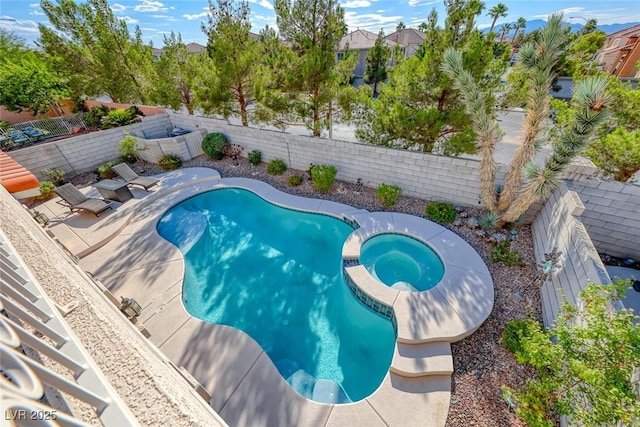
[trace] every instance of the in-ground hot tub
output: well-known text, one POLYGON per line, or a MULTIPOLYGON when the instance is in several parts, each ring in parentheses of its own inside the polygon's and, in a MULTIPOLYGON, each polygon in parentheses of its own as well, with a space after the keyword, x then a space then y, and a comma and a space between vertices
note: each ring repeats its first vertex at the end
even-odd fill
POLYGON ((372 276, 388 286, 403 291, 425 291, 437 285, 444 275, 444 266, 437 254, 427 245, 411 237, 399 234, 387 233, 373 236, 362 245, 360 257, 360 263, 365 266, 372 276))

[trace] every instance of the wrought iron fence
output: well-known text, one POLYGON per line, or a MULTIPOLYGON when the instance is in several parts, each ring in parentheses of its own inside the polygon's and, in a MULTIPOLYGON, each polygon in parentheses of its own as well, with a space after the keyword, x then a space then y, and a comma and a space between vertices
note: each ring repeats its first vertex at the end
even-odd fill
POLYGON ((5 151, 26 146, 33 143, 49 138, 60 136, 69 135, 76 133, 87 128, 83 120, 84 113, 77 113, 70 115, 24 122, 5 127, 0 129, 0 147, 5 151))

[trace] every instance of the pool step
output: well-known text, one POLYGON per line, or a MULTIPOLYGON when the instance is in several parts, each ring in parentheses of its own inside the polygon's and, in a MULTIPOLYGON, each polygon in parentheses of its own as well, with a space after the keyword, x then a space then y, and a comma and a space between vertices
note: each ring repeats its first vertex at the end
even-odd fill
POLYGON ((453 361, 449 342, 430 342, 419 344, 411 344, 397 343, 396 348, 390 369, 390 371, 398 375, 406 377, 419 377, 433 375, 451 375, 453 372, 453 361))

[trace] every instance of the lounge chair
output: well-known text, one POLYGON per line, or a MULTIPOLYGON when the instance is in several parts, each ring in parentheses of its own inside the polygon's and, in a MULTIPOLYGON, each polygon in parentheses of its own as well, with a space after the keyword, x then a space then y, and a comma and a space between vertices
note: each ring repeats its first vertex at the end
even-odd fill
POLYGON ((157 184, 160 180, 155 178, 147 177, 142 177, 138 175, 125 163, 121 163, 112 167, 112 170, 119 176, 126 181, 128 185, 137 185, 143 187, 145 191, 157 184))
POLYGON ((54 190, 65 202, 72 212, 75 210, 86 210, 91 212, 98 216, 102 212, 111 207, 111 203, 102 199, 92 198, 87 197, 70 183, 68 183, 54 189, 54 190))

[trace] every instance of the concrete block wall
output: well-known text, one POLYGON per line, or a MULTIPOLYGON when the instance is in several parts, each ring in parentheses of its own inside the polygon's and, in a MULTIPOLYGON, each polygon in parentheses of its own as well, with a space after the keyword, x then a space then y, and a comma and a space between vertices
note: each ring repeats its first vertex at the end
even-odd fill
POLYGON ((194 132, 188 134, 170 138, 164 137, 156 139, 146 139, 138 138, 139 145, 144 148, 139 153, 139 157, 143 160, 150 162, 157 163, 162 156, 166 154, 177 154, 184 162, 202 154, 201 143, 203 138, 207 131, 203 129, 199 129, 194 132))
POLYGON ((597 251, 582 221, 581 215, 586 211, 578 194, 569 181, 563 181, 560 186, 549 198, 540 212, 532 223, 532 232, 534 240, 534 248, 536 259, 540 262, 545 261, 545 253, 550 253, 555 249, 562 252, 559 262, 560 266, 551 279, 545 282, 541 288, 544 324, 550 326, 557 315, 561 304, 565 299, 573 305, 577 304, 578 293, 587 286, 588 281, 601 284, 610 282, 609 277, 600 259, 597 251))
POLYGON ((611 181, 604 181, 596 179, 585 179, 574 183, 576 189, 579 193, 586 209, 582 216, 584 224, 594 244, 599 252, 623 258, 630 257, 640 261, 640 185, 611 181))
MULTIPOLYGON (((404 194, 431 200, 439 200, 466 206, 479 206, 480 202, 479 161, 376 146, 366 144, 301 136, 275 130, 259 129, 228 124, 228 120, 175 113, 168 113, 175 126, 192 129, 205 129, 209 132, 220 132, 225 134, 231 142, 244 146, 243 156, 253 150, 261 150, 263 161, 279 158, 284 160, 289 167, 306 171, 310 163, 335 165, 338 170, 338 179, 354 182, 360 177, 366 186, 375 187, 382 183, 400 185, 404 194)), ((569 166, 567 176, 576 177, 593 173, 583 163, 569 166)), ((537 203, 527 214, 525 220, 530 223, 542 205, 537 203)), ((508 169, 508 165, 498 165, 497 172, 498 179, 504 179, 508 169)))
POLYGON ((103 163, 117 160, 119 156, 118 151, 119 143, 124 137, 126 133, 142 135, 143 130, 153 134, 166 134, 167 128, 172 127, 172 123, 166 114, 143 117, 142 122, 126 126, 86 134, 8 152, 7 154, 41 179, 48 179, 41 170, 54 168, 64 170, 69 176, 94 170, 103 163))

